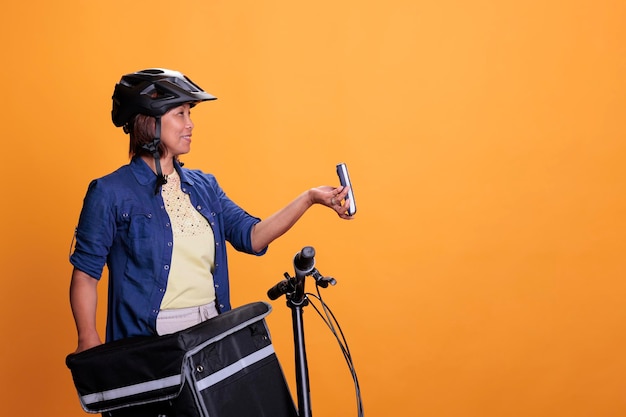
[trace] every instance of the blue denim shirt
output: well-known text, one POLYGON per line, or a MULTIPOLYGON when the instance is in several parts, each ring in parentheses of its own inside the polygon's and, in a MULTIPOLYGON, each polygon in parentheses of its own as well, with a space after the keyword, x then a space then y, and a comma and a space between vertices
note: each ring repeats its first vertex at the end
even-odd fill
MULTIPOLYGON (((133 336, 156 334, 156 319, 167 285, 169 269, 172 257, 173 235, 169 217, 160 193, 155 194, 156 175, 141 158, 134 158, 131 163, 106 176, 91 182, 85 198, 76 233, 76 245, 70 260, 74 267, 99 280, 105 263, 109 271, 108 309, 106 333, 106 340, 110 341, 133 336)), ((225 241, 229 242, 238 251, 253 253, 251 238, 252 227, 261 220, 251 216, 226 196, 213 175, 183 168, 175 164, 181 180, 182 190, 189 195, 191 203, 207 220, 212 227, 215 239, 215 268, 213 272, 217 306, 220 313, 230 309, 229 281, 225 241)), ((266 248, 255 255, 265 254, 266 248)))

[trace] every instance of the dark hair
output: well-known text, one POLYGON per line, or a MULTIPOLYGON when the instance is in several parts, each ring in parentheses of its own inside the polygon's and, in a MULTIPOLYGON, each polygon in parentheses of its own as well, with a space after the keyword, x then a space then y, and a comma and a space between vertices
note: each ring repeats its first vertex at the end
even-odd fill
MULTIPOLYGON (((152 156, 152 152, 142 147, 145 145, 153 142, 156 131, 156 121, 155 117, 140 114, 135 116, 133 120, 129 123, 128 130, 130 135, 129 148, 129 155, 131 158, 137 156, 152 156)), ((166 150, 164 145, 160 142, 158 146, 160 155, 163 156, 166 150)))

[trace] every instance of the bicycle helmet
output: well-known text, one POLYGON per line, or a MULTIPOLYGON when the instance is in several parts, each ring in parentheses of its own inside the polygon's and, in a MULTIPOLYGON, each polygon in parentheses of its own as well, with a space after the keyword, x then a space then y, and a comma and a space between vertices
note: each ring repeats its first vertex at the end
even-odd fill
POLYGON ((195 83, 178 71, 158 68, 152 68, 124 75, 116 86, 113 94, 112 119, 115 126, 119 127, 127 125, 136 115, 141 114, 156 117, 161 116, 172 108, 185 103, 197 104, 199 102, 216 99, 217 98, 207 93, 195 83))

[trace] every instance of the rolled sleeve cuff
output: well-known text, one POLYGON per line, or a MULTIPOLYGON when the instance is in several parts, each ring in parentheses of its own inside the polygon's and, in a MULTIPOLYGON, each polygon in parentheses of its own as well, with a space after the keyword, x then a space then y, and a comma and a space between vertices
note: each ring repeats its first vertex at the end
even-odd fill
POLYGON ((70 257, 70 263, 77 269, 83 272, 92 277, 99 280, 102 276, 103 264, 100 258, 96 257, 83 253, 78 252, 74 252, 70 257))

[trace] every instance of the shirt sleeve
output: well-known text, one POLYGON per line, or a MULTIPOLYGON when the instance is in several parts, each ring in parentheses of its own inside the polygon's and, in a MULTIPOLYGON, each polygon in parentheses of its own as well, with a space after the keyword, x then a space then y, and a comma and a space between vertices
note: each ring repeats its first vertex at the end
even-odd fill
POLYGON ((93 180, 90 184, 84 200, 76 233, 76 242, 74 251, 70 257, 70 264, 94 278, 100 279, 105 264, 115 235, 115 219, 110 205, 108 204, 104 188, 97 180, 93 180))
POLYGON ((267 247, 258 252, 254 251, 252 246, 251 235, 253 227, 262 220, 261 219, 251 215, 229 198, 216 182, 217 194, 222 208, 222 212, 224 223, 225 237, 236 250, 243 252, 260 256, 266 253, 267 247))

